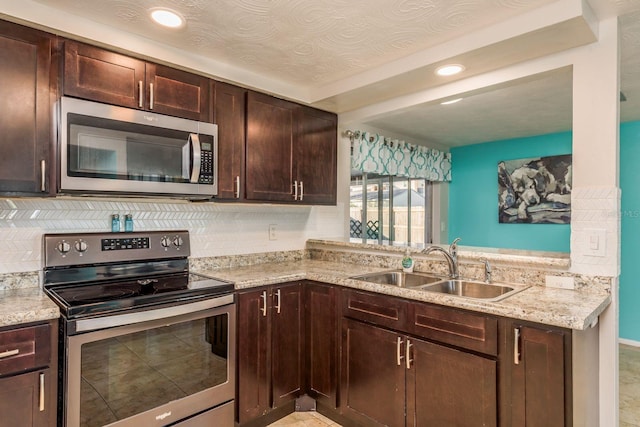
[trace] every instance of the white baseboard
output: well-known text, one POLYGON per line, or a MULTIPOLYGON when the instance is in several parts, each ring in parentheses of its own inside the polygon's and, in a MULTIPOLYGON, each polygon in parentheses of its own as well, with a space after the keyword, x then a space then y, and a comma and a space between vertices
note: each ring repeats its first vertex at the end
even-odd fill
POLYGON ((619 340, 618 340, 620 344, 623 344, 636 347, 640 347, 640 341, 631 340, 627 339, 619 338, 619 340))

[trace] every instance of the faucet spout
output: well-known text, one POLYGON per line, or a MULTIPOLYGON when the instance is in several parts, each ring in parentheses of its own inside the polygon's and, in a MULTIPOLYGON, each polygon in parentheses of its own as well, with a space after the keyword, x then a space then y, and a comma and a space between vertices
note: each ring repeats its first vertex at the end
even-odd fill
POLYGON ((456 254, 451 254, 446 250, 438 246, 429 246, 421 252, 426 255, 435 252, 441 253, 445 258, 448 264, 449 270, 449 274, 452 279, 458 279, 459 277, 457 258, 456 254))

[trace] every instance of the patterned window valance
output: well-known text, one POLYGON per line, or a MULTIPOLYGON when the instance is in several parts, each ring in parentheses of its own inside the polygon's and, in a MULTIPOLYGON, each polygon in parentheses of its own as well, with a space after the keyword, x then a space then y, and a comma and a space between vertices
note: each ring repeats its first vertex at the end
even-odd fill
POLYGON ((430 181, 451 181, 451 155, 428 147, 412 145, 403 141, 389 139, 377 134, 366 132, 355 131, 350 134, 353 146, 353 150, 351 158, 352 168, 368 173, 374 173, 382 175, 402 176, 412 178, 423 178, 430 181))

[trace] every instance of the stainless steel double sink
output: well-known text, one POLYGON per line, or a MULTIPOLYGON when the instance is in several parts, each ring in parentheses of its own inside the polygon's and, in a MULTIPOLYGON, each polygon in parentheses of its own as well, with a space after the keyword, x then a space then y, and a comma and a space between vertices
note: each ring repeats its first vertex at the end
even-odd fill
POLYGON ((524 285, 488 283, 478 281, 458 279, 450 279, 424 273, 407 273, 400 270, 393 270, 354 276, 350 277, 351 279, 374 283, 390 285, 407 288, 418 289, 430 292, 452 295, 468 298, 492 301, 497 301, 508 297, 529 287, 524 285))

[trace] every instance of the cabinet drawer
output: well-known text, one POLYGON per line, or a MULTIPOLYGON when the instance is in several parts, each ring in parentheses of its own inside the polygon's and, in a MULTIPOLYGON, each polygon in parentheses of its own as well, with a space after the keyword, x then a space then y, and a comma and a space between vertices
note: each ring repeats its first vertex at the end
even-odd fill
POLYGON ((379 295, 363 292, 348 290, 344 290, 342 299, 343 303, 343 314, 344 316, 391 328, 397 330, 404 330, 407 325, 407 314, 409 305, 408 301, 385 295, 379 295))
POLYGON ((0 376, 11 374, 48 366, 50 362, 51 351, 50 344, 50 326, 48 325, 41 325, 0 331, 0 376))
POLYGON ((479 314, 471 313, 455 309, 425 304, 413 303, 411 312, 410 329, 414 335, 467 349, 493 355, 497 355, 498 334, 497 329, 497 319, 479 314))

